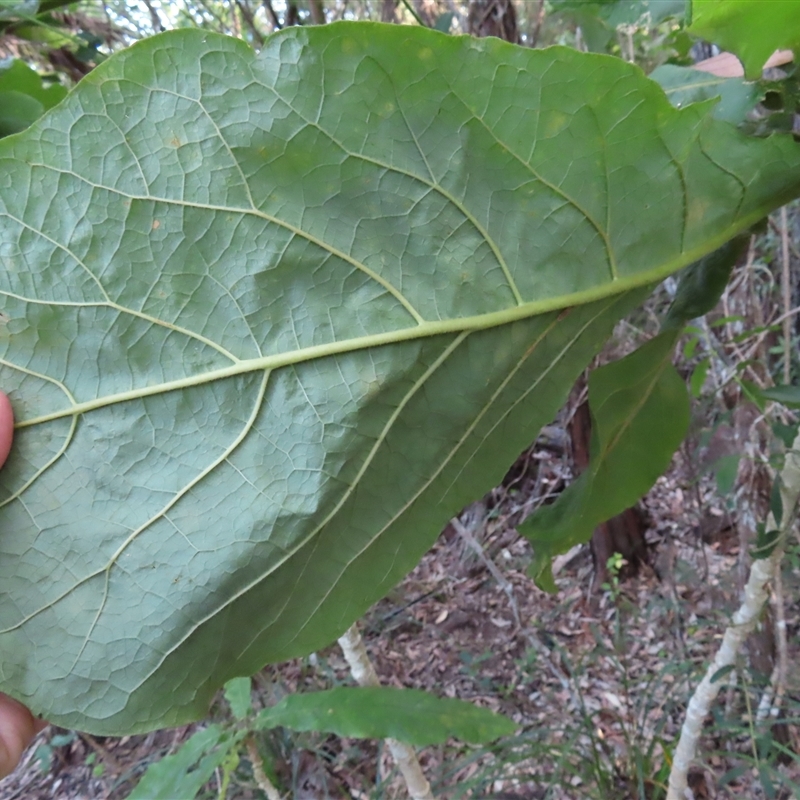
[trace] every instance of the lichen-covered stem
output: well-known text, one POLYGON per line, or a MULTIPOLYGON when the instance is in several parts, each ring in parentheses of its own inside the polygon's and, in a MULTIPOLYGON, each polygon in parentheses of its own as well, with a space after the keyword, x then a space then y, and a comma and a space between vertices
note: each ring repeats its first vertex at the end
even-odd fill
MULTIPOLYGON (((414 748, 405 743, 387 737, 386 743, 405 781, 410 797, 414 800, 434 800, 429 783, 423 773, 414 748)), ((355 680, 360 686, 379 686, 380 682, 366 649, 356 624, 354 624, 340 637, 338 641, 355 680)))
MULTIPOLYGON (((786 537, 793 526, 800 489, 800 435, 798 435, 786 457, 781 476, 781 493, 783 512, 777 546, 770 557, 753 560, 741 605, 734 615, 732 623, 725 631, 722 642, 712 662, 689 702, 679 741, 674 752, 668 787, 667 800, 686 800, 692 796, 688 788, 688 769, 695 756, 704 721, 723 683, 721 679, 713 680, 721 670, 734 664, 739 650, 747 636, 751 633, 768 598, 768 587, 779 566, 786 537)), ((770 512, 767 522, 768 531, 779 527, 770 512)))

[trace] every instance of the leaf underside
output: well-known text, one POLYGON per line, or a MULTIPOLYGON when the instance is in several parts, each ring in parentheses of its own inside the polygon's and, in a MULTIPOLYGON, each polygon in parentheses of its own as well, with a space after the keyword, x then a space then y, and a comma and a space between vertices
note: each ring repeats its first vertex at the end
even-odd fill
POLYGON ((0 475, 0 643, 2 687, 54 723, 100 734, 131 733, 202 717, 215 690, 228 679, 328 644, 415 565, 449 517, 500 480, 507 466, 563 403, 571 384, 622 316, 640 301, 654 282, 709 252, 800 191, 800 157, 792 139, 747 140, 700 105, 678 111, 639 70, 618 60, 556 48, 540 51, 401 27, 345 23, 283 31, 269 39, 259 57, 239 41, 187 29, 150 38, 111 58, 26 132, 0 141, 0 386, 10 393, 19 425, 13 457, 0 475))

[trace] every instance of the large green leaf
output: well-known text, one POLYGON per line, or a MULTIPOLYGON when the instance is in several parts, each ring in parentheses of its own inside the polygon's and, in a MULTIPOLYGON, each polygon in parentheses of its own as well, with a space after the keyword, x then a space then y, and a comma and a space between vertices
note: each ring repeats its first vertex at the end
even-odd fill
POLYGON ((330 732, 342 736, 360 738, 393 738, 419 746, 441 743, 451 736, 473 743, 485 743, 514 732, 515 724, 509 719, 464 701, 437 697, 424 691, 389 687, 341 687, 330 690, 285 696, 277 705, 260 712, 256 721, 259 728, 283 726, 293 730, 330 732))
POLYGON ((800 0, 692 0, 692 24, 688 30, 735 53, 743 63, 746 77, 752 80, 761 77, 763 66, 775 50, 782 48, 792 49, 796 57, 800 51, 800 0))
POLYGON ((554 414, 613 326, 660 278, 700 258, 800 191, 800 151, 790 137, 749 141, 700 106, 674 110, 659 87, 630 64, 559 48, 539 51, 398 26, 340 24, 279 32, 257 57, 242 42, 187 29, 143 41, 94 70, 67 99, 24 132, 0 141, 0 310, 0 385, 10 392, 19 424, 15 449, 0 477, 0 645, 3 687, 54 722, 105 734, 142 730, 202 716, 215 690, 228 679, 328 644, 415 565, 451 515, 498 481, 517 453, 554 414))

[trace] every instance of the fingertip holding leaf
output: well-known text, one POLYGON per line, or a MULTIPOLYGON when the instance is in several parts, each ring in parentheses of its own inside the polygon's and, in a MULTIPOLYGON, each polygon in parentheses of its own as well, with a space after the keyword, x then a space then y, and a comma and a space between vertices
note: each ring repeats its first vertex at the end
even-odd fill
POLYGON ((5 463, 9 454, 12 445, 14 432, 14 417, 12 405, 7 395, 0 390, 0 467, 5 463))

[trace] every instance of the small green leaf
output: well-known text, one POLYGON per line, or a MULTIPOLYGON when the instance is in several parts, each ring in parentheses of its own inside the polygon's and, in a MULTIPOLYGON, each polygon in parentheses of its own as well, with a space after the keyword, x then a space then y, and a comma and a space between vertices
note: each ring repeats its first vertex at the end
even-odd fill
POLYGON ((798 424, 790 425, 783 424, 779 421, 772 422, 772 430, 774 435, 783 443, 786 448, 791 448, 798 434, 798 424))
POLYGON ((758 523, 757 528, 756 541, 754 546, 750 552, 752 558, 756 560, 768 558, 773 552, 778 543, 780 536, 780 531, 776 529, 767 529, 764 523, 758 523))
POLYGON ((718 670, 711 676, 710 681, 712 684, 719 681, 724 677, 735 669, 735 665, 732 664, 724 666, 718 670))
POLYGON ((34 98, 22 93, 14 91, 0 91, 0 137, 8 136, 23 130, 30 125, 44 113, 44 106, 34 98))
MULTIPOLYGON (((686 343, 683 348, 683 355, 684 359, 691 359, 697 348, 700 343, 700 339, 694 334, 686 343)), ((684 332, 688 332, 689 328, 687 327, 684 332)))
POLYGON ((717 489, 721 497, 728 497, 732 492, 738 471, 740 455, 736 454, 723 456, 716 461, 713 466, 713 471, 715 475, 717 485, 717 489))
POLYGON ((230 706, 233 714, 236 719, 241 720, 247 717, 252 710, 251 693, 251 679, 248 677, 238 677, 230 680, 224 685, 224 695, 226 700, 230 706))
POLYGON ((41 76, 21 60, 13 60, 8 62, 0 62, 0 137, 20 132, 29 126, 47 110, 55 105, 66 96, 67 90, 59 84, 45 85, 41 76))
POLYGON ((770 497, 770 509, 777 526, 781 526, 783 515, 783 501, 781 493, 782 482, 779 473, 773 482, 770 497))
POLYGON ((210 778, 215 769, 224 761, 235 742, 234 738, 223 743, 226 732, 218 725, 212 725, 195 733, 173 754, 163 758, 149 767, 141 780, 129 796, 127 800, 190 800, 195 797, 202 787, 210 778))
POLYGON ((775 50, 783 48, 791 49, 797 55, 800 44, 800 0, 781 0, 770 2, 762 0, 692 0, 692 23, 688 31, 737 54, 744 65, 746 78, 753 80, 761 77, 763 66, 775 50))
POLYGON ((664 330, 681 326, 688 321, 704 315, 716 305, 727 283, 734 265, 748 247, 750 236, 747 232, 735 237, 711 253, 689 265, 681 275, 675 298, 671 305, 664 323, 664 330))
MULTIPOLYGON (((745 397, 757 406, 761 412, 764 412, 766 405, 766 398, 763 391, 759 386, 749 379, 739 378, 738 382, 745 397)), ((744 365, 740 363, 738 367, 743 370, 744 365)))
POLYGON ((438 16, 434 25, 434 29, 446 34, 450 32, 453 20, 455 16, 453 12, 445 12, 438 16))
POLYGON ((57 82, 48 82, 37 72, 21 60, 16 59, 0 65, 0 91, 15 91, 23 93, 37 100, 45 110, 52 108, 67 96, 67 89, 57 82))
POLYGON ((761 390, 761 394, 766 398, 773 401, 778 402, 790 408, 800 408, 800 386, 788 385, 781 385, 761 390))
POLYGON ((690 380, 690 390, 693 397, 699 398, 702 392, 710 364, 710 358, 706 357, 699 362, 693 371, 690 380))
POLYGON ((628 508, 647 492, 666 468, 688 429, 689 417, 689 399, 685 384, 672 365, 671 356, 679 331, 673 330, 656 337, 625 358, 594 371, 589 377, 589 400, 593 421, 590 465, 577 480, 562 493, 555 503, 536 512, 518 527, 519 533, 531 541, 535 552, 531 572, 541 589, 556 591, 550 568, 552 558, 576 544, 587 541, 597 525, 628 508))
MULTIPOLYGON (((745 322, 745 318, 741 315, 728 315, 709 322, 709 328, 717 328, 728 324, 740 322, 745 322)), ((756 329, 752 329, 751 334, 756 329)))
POLYGON ((259 713, 256 724, 260 728, 284 727, 298 731, 321 731, 354 738, 393 738, 418 746, 440 743, 452 736, 472 743, 484 743, 514 732, 516 726, 510 719, 463 701, 438 697, 419 690, 388 687, 340 687, 328 691, 288 695, 276 705, 259 713))

